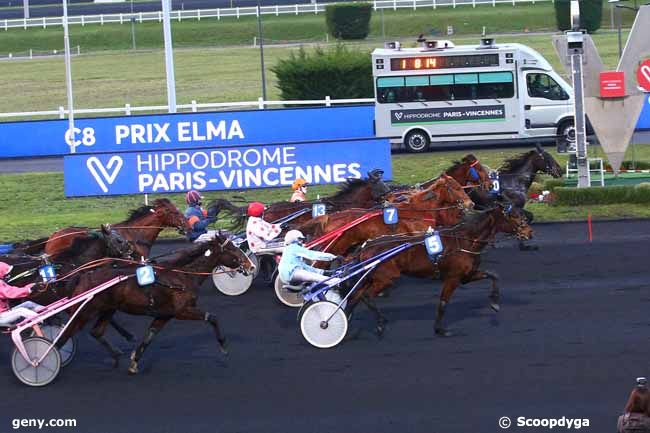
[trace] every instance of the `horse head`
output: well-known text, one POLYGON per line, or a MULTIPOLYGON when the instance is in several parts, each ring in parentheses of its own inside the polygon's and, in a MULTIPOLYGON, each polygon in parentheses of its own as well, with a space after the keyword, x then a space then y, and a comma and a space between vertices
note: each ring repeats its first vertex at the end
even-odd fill
POLYGON ((527 218, 523 210, 507 202, 499 203, 499 204, 495 211, 497 218, 497 231, 515 235, 520 240, 530 240, 533 236, 533 231, 528 223, 527 218))
POLYGON ((215 265, 222 265, 229 268, 237 270, 246 275, 253 273, 255 269, 255 265, 243 251, 233 243, 230 237, 218 232, 214 239, 206 243, 207 247, 204 253, 204 257, 214 257, 215 265))
POLYGON ((183 213, 169 200, 165 198, 161 199, 156 199, 149 211, 156 217, 155 219, 157 224, 162 227, 169 227, 176 228, 180 234, 185 234, 192 229, 191 228, 183 213))
POLYGON ((533 166, 537 172, 542 172, 550 175, 555 178, 562 177, 562 168, 554 158, 538 144, 536 144, 536 151, 535 158, 533 162, 533 166))
POLYGON ((488 170, 483 167, 478 159, 473 154, 469 154, 464 156, 461 161, 457 162, 444 173, 452 177, 460 184, 464 186, 476 186, 488 190, 491 186, 491 181, 488 170))
POLYGON ((141 256, 145 256, 144 252, 139 250, 136 245, 122 237, 117 231, 111 228, 110 224, 101 224, 101 233, 106 244, 107 252, 107 256, 112 257, 119 257, 127 259, 137 259, 141 256))

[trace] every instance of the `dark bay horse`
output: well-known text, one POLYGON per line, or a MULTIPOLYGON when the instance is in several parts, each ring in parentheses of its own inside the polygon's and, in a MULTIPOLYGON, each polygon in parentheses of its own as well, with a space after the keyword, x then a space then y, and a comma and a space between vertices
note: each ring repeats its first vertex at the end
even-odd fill
MULTIPOLYGON (((180 212, 172 202, 164 198, 155 200, 152 206, 142 206, 130 212, 126 220, 110 226, 115 230, 125 239, 132 242, 140 256, 147 257, 153 244, 162 230, 167 227, 176 229, 183 234, 190 228, 182 212, 180 212)), ((86 228, 69 227, 54 232, 48 239, 45 245, 44 252, 50 256, 54 256, 71 246, 75 238, 94 235, 94 231, 86 228)))
MULTIPOLYGON (((486 190, 477 189, 470 191, 470 196, 479 209, 491 208, 499 201, 507 201, 523 211, 530 224, 535 216, 530 212, 524 209, 527 201, 529 188, 539 173, 544 173, 556 178, 562 177, 562 168, 552 156, 537 144, 536 149, 512 157, 504 161, 503 165, 498 169, 500 186, 500 191, 499 195, 491 194, 486 190)), ((536 246, 521 242, 519 245, 521 250, 537 249, 536 246)))
MULTIPOLYGON (((222 351, 226 352, 226 341, 220 330, 216 315, 202 310, 198 307, 196 290, 205 279, 212 275, 212 271, 218 264, 246 273, 254 271, 254 266, 245 254, 226 237, 220 234, 209 242, 199 243, 161 258, 153 264, 157 279, 153 284, 143 287, 139 286, 136 278, 131 278, 97 295, 79 314, 63 335, 58 345, 62 346, 68 338, 76 333, 89 321, 96 317, 100 317, 90 333, 97 338, 102 336, 109 321, 116 310, 134 315, 144 315, 154 317, 141 343, 131 355, 130 374, 138 373, 138 363, 146 349, 154 338, 171 319, 207 322, 214 330, 222 351)), ((117 276, 124 275, 134 276, 136 269, 140 264, 136 262, 129 264, 116 262, 114 267, 103 267, 80 275, 70 282, 72 295, 77 295, 117 276)))
MULTIPOLYGON (((457 226, 440 230, 444 250, 437 259, 431 259, 423 246, 417 245, 378 266, 352 295, 349 300, 347 309, 350 314, 362 299, 377 316, 377 331, 381 334, 384 328, 385 319, 371 300, 388 287, 403 274, 421 278, 432 278, 442 280, 442 286, 435 324, 435 333, 444 337, 452 334, 442 326, 446 306, 455 290, 462 284, 487 279, 492 280, 492 288, 489 295, 490 305, 496 311, 500 310, 499 299, 498 276, 492 272, 480 270, 481 253, 487 245, 495 240, 497 233, 513 234, 522 240, 532 238, 532 230, 528 225, 525 217, 518 208, 498 206, 492 209, 466 216, 457 226)), ((425 233, 383 236, 367 242, 356 256, 359 260, 366 260, 402 242, 423 242, 425 233)))
MULTIPOLYGON (((353 207, 360 208, 369 208, 380 203, 383 197, 389 190, 381 178, 375 179, 354 179, 350 178, 339 189, 335 194, 320 199, 319 202, 324 203, 328 206, 328 211, 337 211, 353 207)), ((276 221, 293 213, 306 208, 311 208, 316 201, 307 201, 294 203, 283 201, 270 204, 267 208, 264 214, 264 220, 271 222, 276 221)), ((223 206, 226 211, 232 215, 235 220, 235 228, 241 228, 245 225, 247 217, 247 207, 238 207, 236 212, 232 212, 231 206, 223 206)), ((299 225, 311 219, 311 214, 308 213, 299 217, 292 221, 292 225, 299 225)))
MULTIPOLYGON (((345 254, 353 248, 362 244, 369 239, 382 235, 398 233, 407 233, 429 227, 435 227, 439 225, 452 225, 458 223, 464 211, 472 208, 473 204, 460 185, 452 178, 448 176, 442 176, 426 190, 410 193, 409 200, 394 204, 398 211, 398 224, 386 225, 383 220, 383 215, 374 216, 348 229, 338 238, 329 245, 328 252, 337 255, 345 254)), ((333 231, 369 212, 364 209, 350 209, 319 217, 304 224, 299 228, 305 235, 319 236, 333 231)))

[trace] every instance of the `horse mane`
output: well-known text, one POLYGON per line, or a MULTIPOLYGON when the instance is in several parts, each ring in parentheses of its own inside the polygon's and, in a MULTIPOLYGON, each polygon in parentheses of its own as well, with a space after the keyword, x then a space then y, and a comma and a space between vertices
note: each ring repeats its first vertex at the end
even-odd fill
POLYGON ((444 171, 444 173, 448 173, 458 168, 459 166, 476 161, 478 159, 472 154, 467 154, 459 161, 457 160, 452 163, 453 165, 448 168, 444 171))
POLYGON ((344 196, 351 193, 356 190, 363 187, 367 186, 368 184, 367 180, 363 179, 352 178, 348 178, 340 187, 338 191, 333 195, 327 198, 334 200, 340 199, 344 196))
POLYGON ((225 237, 221 235, 217 235, 216 239, 206 242, 201 242, 193 244, 189 247, 174 251, 170 253, 160 256, 156 260, 152 261, 157 264, 163 265, 184 266, 192 262, 199 257, 204 255, 207 250, 214 247, 217 242, 221 243, 225 241, 225 237))
POLYGON ((159 198, 154 201, 152 205, 144 205, 138 208, 129 211, 128 215, 126 220, 119 224, 126 224, 131 223, 151 213, 151 211, 158 207, 174 206, 168 198, 159 198))
POLYGON ((528 160, 532 156, 538 151, 536 150, 531 150, 511 157, 506 159, 498 171, 503 172, 510 173, 514 172, 523 166, 528 160))

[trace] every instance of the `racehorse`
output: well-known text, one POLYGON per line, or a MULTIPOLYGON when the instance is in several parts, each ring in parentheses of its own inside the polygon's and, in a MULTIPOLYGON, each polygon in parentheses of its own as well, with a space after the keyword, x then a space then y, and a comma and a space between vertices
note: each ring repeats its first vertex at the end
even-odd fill
MULTIPOLYGON (((381 179, 354 179, 350 178, 344 183, 334 195, 322 198, 318 202, 326 204, 331 212, 353 207, 369 208, 379 203, 385 194, 389 192, 389 189, 381 179)), ((311 208, 316 201, 295 202, 295 203, 282 201, 270 204, 265 211, 264 216, 265 220, 271 222, 276 221, 293 213, 306 208, 311 208)), ((224 208, 235 218, 235 228, 241 228, 245 225, 247 217, 247 207, 238 207, 236 212, 232 212, 230 206, 224 208)), ((307 213, 291 221, 292 225, 298 225, 311 219, 311 214, 307 213)))
MULTIPOLYGON (((115 230, 125 239, 133 243, 137 253, 143 257, 148 257, 153 244, 162 230, 167 227, 176 228, 179 232, 184 234, 190 228, 183 214, 167 198, 155 200, 152 206, 145 205, 130 212, 128 218, 124 221, 110 226, 115 230)), ((54 232, 46 241, 44 252, 51 256, 55 256, 72 245, 75 238, 94 235, 93 231, 87 228, 70 227, 54 232)))
MULTIPOLYGON (((127 275, 132 277, 99 294, 83 309, 61 337, 58 346, 62 347, 68 339, 82 328, 87 322, 95 317, 100 317, 90 333, 96 338, 102 337, 108 322, 116 310, 135 315, 145 315, 154 317, 140 345, 132 352, 129 373, 134 374, 138 373, 138 363, 144 352, 155 336, 171 319, 199 321, 205 321, 213 328, 222 351, 226 354, 226 341, 220 330, 216 316, 198 308, 196 290, 218 264, 246 273, 254 271, 254 266, 246 255, 225 236, 218 234, 212 241, 197 244, 168 255, 151 264, 154 268, 156 281, 142 288, 134 277, 136 269, 142 264, 133 261, 126 263, 117 260, 114 266, 107 266, 81 274, 70 282, 72 296, 77 295, 119 275, 127 275)), ((114 357, 116 366, 120 352, 114 357)))
MULTIPOLYGON (((498 276, 494 272, 480 270, 481 253, 486 246, 495 240, 497 233, 513 234, 520 239, 531 239, 532 230, 520 210, 509 205, 508 207, 498 206, 492 209, 465 216, 459 225, 439 231, 444 250, 437 258, 431 258, 423 246, 417 245, 378 266, 349 298, 347 311, 350 315, 358 302, 363 300, 376 315, 378 334, 383 333, 385 318, 371 300, 388 287, 403 274, 421 278, 433 278, 442 280, 442 286, 435 324, 435 333, 441 336, 452 335, 442 324, 446 307, 453 293, 459 285, 486 279, 492 280, 492 287, 489 295, 490 305, 495 311, 500 311, 499 300, 498 276)), ((407 242, 415 242, 419 243, 424 241, 426 224, 422 223, 418 234, 401 234, 385 236, 368 241, 355 257, 362 261, 372 257, 400 243, 407 242)))
MULTIPOLYGON (((459 161, 454 162, 454 164, 442 173, 455 179, 460 185, 464 187, 467 191, 478 188, 488 191, 491 187, 492 181, 489 176, 489 172, 483 167, 478 159, 472 154, 467 154, 459 161)), ((406 185, 391 185, 391 195, 394 196, 414 189, 419 190, 428 188, 440 178, 437 177, 416 185, 415 187, 406 185)))
MULTIPOLYGON (((537 144, 535 149, 507 159, 498 170, 500 186, 500 194, 494 195, 485 190, 478 189, 470 191, 470 196, 479 208, 491 208, 500 200, 505 200, 523 211, 530 224, 533 220, 534 216, 531 212, 524 210, 528 195, 528 190, 538 173, 548 174, 555 178, 562 177, 562 168, 553 157, 537 144)), ((519 246, 521 250, 537 249, 537 247, 520 242, 519 246)))
MULTIPOLYGON (((424 223, 428 226, 435 227, 439 225, 452 225, 459 221, 464 210, 470 210, 473 206, 472 202, 459 184, 452 178, 448 176, 442 176, 426 190, 411 193, 409 202, 401 202, 394 205, 398 212, 398 220, 396 224, 388 225, 384 223, 382 214, 371 217, 349 228, 338 238, 332 241, 328 246, 327 251, 336 255, 344 254, 354 247, 360 245, 369 239, 382 235, 394 233, 407 233, 424 223)), ((364 209, 350 209, 322 216, 303 224, 299 229, 305 234, 320 236, 333 231, 369 212, 364 209)))

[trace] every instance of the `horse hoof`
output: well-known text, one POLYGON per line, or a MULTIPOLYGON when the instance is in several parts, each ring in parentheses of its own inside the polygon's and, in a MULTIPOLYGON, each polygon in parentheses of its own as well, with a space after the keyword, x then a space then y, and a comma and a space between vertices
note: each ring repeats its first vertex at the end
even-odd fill
POLYGON ((435 331, 436 335, 443 337, 449 337, 453 335, 452 332, 446 329, 442 328, 436 328, 435 331))
POLYGON ((385 328, 383 325, 378 325, 375 329, 376 334, 379 339, 382 339, 384 334, 385 328))
POLYGON ((137 364, 132 363, 128 370, 129 375, 135 375, 139 373, 139 370, 137 364))
POLYGON ((219 347, 221 352, 224 356, 228 356, 229 354, 228 345, 226 340, 222 340, 224 341, 219 342, 219 347))
POLYGON ((495 312, 499 312, 500 310, 500 306, 499 304, 495 302, 491 302, 490 305, 490 306, 495 312))

